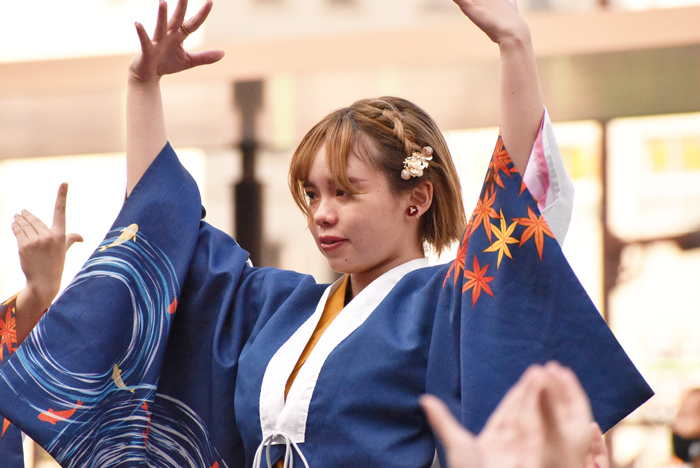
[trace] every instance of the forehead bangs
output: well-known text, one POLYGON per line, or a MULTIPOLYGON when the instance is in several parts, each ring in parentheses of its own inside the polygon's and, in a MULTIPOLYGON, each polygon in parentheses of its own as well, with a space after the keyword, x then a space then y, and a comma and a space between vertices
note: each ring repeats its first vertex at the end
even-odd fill
POLYGON ((353 109, 345 108, 330 114, 309 131, 300 143, 290 163, 289 184, 294 200, 302 211, 308 216, 309 210, 305 190, 312 162, 319 150, 323 145, 326 155, 326 164, 331 175, 333 183, 340 189, 353 194, 360 192, 349 179, 347 173, 347 159, 350 151, 362 160, 370 164, 374 164, 371 140, 356 129, 353 109))

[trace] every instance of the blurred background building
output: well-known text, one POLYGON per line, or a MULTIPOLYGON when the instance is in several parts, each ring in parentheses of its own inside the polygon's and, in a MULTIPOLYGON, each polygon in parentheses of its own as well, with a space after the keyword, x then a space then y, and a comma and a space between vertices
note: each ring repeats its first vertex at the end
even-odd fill
MULTIPOLYGON (((617 467, 663 467, 670 459, 670 423, 684 389, 700 385, 700 304, 695 296, 700 278, 700 253, 693 236, 700 226, 700 0, 524 0, 519 4, 532 29, 546 104, 556 125, 562 153, 577 190, 574 218, 565 247, 566 256, 635 363, 658 393, 652 400, 612 431, 609 439, 617 467)), ((335 277, 305 231, 305 222, 287 191, 287 164, 299 138, 326 113, 363 97, 391 94, 408 98, 425 108, 445 129, 463 178, 466 205, 473 206, 498 131, 498 49, 448 0, 217 0, 210 21, 187 40, 190 49, 222 48, 227 54, 222 63, 164 79, 163 90, 169 137, 200 186, 211 224, 235 234, 235 187, 244 176, 241 142, 256 139, 254 172, 248 164, 248 178, 261 184, 262 232, 258 263, 306 272, 325 282, 335 277)), ((56 188, 61 181, 69 181, 68 228, 85 236, 85 243, 71 248, 65 278, 68 282, 102 238, 118 211, 124 196, 124 102, 127 66, 138 45, 132 21, 140 21, 153 30, 157 0, 37 0, 33 2, 2 2, 0 12, 6 20, 0 31, 0 193, 0 296, 10 296, 24 285, 10 226, 12 214, 26 208, 50 222, 56 188)), ((54 463, 38 452, 27 466, 48 467, 54 463)), ((202 3, 193 1, 192 12, 202 3)))

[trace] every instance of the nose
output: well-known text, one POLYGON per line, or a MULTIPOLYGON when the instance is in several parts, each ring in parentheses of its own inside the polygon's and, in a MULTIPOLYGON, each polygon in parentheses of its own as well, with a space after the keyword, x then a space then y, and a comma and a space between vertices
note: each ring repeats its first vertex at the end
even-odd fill
POLYGON ((338 217, 337 209, 332 198, 326 197, 322 197, 315 206, 312 215, 314 223, 320 226, 329 226, 337 223, 338 217))

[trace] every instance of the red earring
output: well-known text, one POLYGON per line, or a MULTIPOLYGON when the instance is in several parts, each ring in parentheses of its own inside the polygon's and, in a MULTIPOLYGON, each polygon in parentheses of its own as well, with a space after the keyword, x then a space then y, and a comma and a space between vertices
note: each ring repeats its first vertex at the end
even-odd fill
POLYGON ((410 216, 414 216, 414 214, 417 218, 418 208, 414 205, 412 205, 408 207, 407 214, 410 216))

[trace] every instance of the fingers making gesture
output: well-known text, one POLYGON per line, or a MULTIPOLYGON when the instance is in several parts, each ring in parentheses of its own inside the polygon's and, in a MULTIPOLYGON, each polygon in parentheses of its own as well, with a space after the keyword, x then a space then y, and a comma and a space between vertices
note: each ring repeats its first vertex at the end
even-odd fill
POLYGON ((212 50, 200 52, 187 52, 182 45, 189 34, 199 29, 209 15, 213 5, 211 0, 204 4, 193 17, 186 19, 187 0, 178 0, 173 14, 168 22, 168 4, 161 0, 159 4, 157 22, 152 40, 140 23, 136 23, 136 29, 142 50, 131 60, 127 92, 127 184, 126 191, 128 196, 152 162, 167 143, 167 137, 159 84, 162 76, 179 72, 202 65, 210 64, 219 61, 225 54, 220 50, 212 50))
POLYGON ((76 233, 66 234, 66 207, 68 184, 64 183, 59 187, 54 210, 52 228, 47 227, 41 220, 26 210, 14 216, 12 229, 17 241, 21 267, 26 279, 26 286, 19 294, 16 305, 16 326, 18 343, 22 342, 52 302, 59 291, 67 250, 74 243, 83 241, 83 237, 76 233))
POLYGON ((599 429, 592 419, 589 401, 572 371, 555 363, 549 363, 545 366, 531 366, 503 399, 489 419, 481 433, 477 437, 464 429, 441 400, 431 396, 424 396, 421 402, 430 423, 446 450, 448 465, 452 468, 601 468, 607 468, 607 458, 599 429))
POLYGON ((167 17, 168 5, 164 0, 159 2, 157 22, 153 38, 149 37, 142 24, 136 22, 136 29, 142 50, 132 60, 130 67, 130 75, 137 80, 147 82, 161 79, 162 75, 177 73, 198 66, 214 63, 221 59, 224 55, 223 51, 217 50, 198 52, 189 52, 184 49, 183 44, 188 35, 199 29, 209 15, 213 5, 211 0, 205 3, 193 17, 186 20, 187 0, 179 0, 169 21, 167 17))

